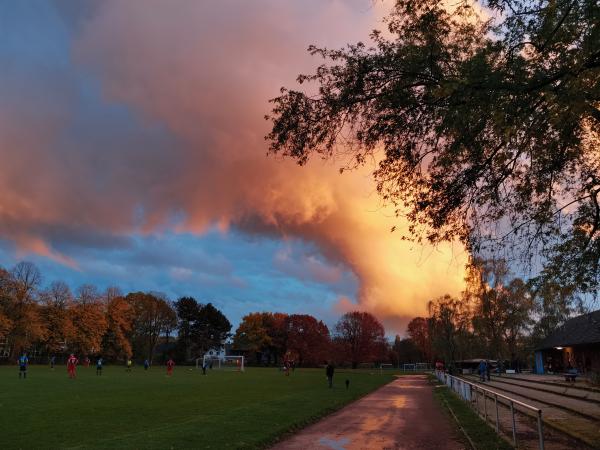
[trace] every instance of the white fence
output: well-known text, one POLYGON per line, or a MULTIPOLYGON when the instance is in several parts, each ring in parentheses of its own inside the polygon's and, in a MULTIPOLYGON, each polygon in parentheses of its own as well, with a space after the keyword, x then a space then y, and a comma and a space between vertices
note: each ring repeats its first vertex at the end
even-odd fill
MULTIPOLYGON (((539 450, 544 450, 544 443, 542 413, 541 409, 537 408, 501 394, 497 393, 472 382, 445 373, 445 372, 436 370, 435 374, 439 381, 445 384, 458 394, 460 398, 467 402, 472 406, 475 402, 475 408, 478 414, 487 422, 488 420, 488 409, 487 407, 488 399, 492 402, 495 410, 495 421, 496 432, 499 433, 500 429, 499 408, 499 403, 508 406, 510 411, 513 445, 517 446, 517 434, 515 416, 517 406, 533 412, 537 419, 537 426, 539 446, 539 450), (480 397, 482 397, 483 405, 483 414, 479 405, 480 397)), ((490 420, 494 418, 490 412, 490 420)))

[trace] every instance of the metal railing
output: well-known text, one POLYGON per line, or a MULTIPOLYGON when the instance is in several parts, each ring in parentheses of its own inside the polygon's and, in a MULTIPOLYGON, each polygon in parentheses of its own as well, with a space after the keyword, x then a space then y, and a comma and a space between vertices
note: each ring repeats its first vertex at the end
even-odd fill
POLYGON ((493 400, 495 408, 495 428, 497 433, 500 433, 500 423, 498 406, 499 402, 509 407, 510 413, 513 445, 516 447, 517 443, 517 434, 515 416, 516 406, 520 407, 533 412, 537 419, 537 427, 539 443, 539 449, 544 450, 543 422, 542 417, 542 410, 507 396, 500 394, 475 383, 470 382, 464 379, 453 376, 441 371, 436 370, 435 374, 439 381, 445 384, 458 394, 461 398, 472 406, 475 401, 475 409, 480 416, 488 423, 488 416, 487 399, 493 400), (483 413, 480 412, 479 401, 480 393, 483 397, 483 413))

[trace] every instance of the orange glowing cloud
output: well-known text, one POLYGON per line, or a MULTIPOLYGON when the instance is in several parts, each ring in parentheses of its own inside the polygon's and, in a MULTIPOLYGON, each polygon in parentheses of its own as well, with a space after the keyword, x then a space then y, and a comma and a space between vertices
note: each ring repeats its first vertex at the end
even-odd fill
MULTIPOLYGON (((7 127, 2 145, 20 145, 25 151, 12 161, 44 174, 36 188, 25 184, 16 188, 18 170, 11 170, 11 177, 0 179, 0 234, 15 236, 9 222, 27 230, 28 240, 40 235, 40 226, 22 227, 26 223, 44 224, 45 229, 61 224, 77 230, 88 227, 122 233, 135 230, 154 231, 166 228, 202 233, 215 224, 225 233, 231 226, 249 233, 265 234, 314 242, 329 261, 354 271, 360 283, 357 306, 342 298, 338 307, 344 310, 354 307, 371 311, 391 325, 426 311, 426 301, 445 293, 457 294, 463 287, 465 252, 459 245, 446 244, 434 249, 417 246, 399 239, 406 224, 380 203, 373 186, 369 166, 339 176, 338 162, 313 161, 306 167, 265 155, 268 124, 262 118, 269 108, 267 100, 277 95, 279 86, 293 84, 296 74, 311 71, 317 62, 304 51, 312 43, 335 48, 365 38, 389 9, 389 5, 368 0, 287 2, 277 0, 253 2, 208 2, 147 0, 143 2, 104 1, 80 26, 72 49, 76 65, 100 81, 104 102, 132 107, 148 130, 165 127, 174 138, 172 142, 157 142, 152 131, 137 137, 125 131, 118 138, 120 148, 109 153, 101 146, 73 151, 69 160, 57 162, 55 153, 31 150, 69 144, 53 141, 58 131, 73 122, 68 108, 32 137, 16 122, 7 127), (87 170, 106 172, 106 178, 93 187, 85 178, 87 170), (65 163, 76 176, 64 180, 65 163), (393 225, 400 229, 397 233, 389 232, 393 225)), ((34 240, 26 248, 69 264, 74 263, 34 240)), ((315 270, 321 270, 313 260, 305 262, 315 270)), ((335 279, 335 270, 322 275, 335 279)))
POLYGON ((264 158, 265 148, 262 137, 268 129, 261 118, 268 108, 265 100, 277 94, 278 85, 291 83, 297 73, 310 70, 315 62, 306 56, 305 49, 312 41, 332 47, 364 38, 387 10, 386 6, 364 1, 291 4, 267 1, 258 4, 230 3, 218 7, 201 2, 185 3, 175 11, 158 0, 138 9, 136 4, 108 3, 86 28, 76 46, 76 59, 101 74, 107 98, 132 104, 149 119, 162 121, 186 143, 187 170, 177 180, 180 205, 188 216, 181 228, 201 232, 211 223, 218 222, 225 228, 232 225, 251 232, 272 233, 316 242, 329 259, 344 262, 360 279, 360 306, 386 317, 424 314, 427 299, 447 292, 456 293, 462 289, 465 255, 459 246, 445 245, 435 249, 421 248, 399 240, 399 234, 390 233, 391 226, 404 226, 387 208, 382 208, 373 190, 368 167, 340 177, 335 165, 315 162, 306 168, 298 168, 291 162, 264 158))

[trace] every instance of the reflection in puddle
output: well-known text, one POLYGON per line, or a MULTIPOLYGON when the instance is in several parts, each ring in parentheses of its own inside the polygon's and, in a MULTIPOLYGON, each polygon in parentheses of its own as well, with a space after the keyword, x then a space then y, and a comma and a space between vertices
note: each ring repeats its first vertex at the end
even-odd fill
POLYGON ((404 396, 399 396, 395 398, 393 403, 394 407, 399 408, 404 408, 406 404, 406 397, 404 396))

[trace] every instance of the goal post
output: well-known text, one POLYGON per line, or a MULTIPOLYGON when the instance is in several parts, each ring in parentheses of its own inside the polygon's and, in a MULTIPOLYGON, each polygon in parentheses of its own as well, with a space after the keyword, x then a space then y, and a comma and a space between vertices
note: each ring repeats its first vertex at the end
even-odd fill
POLYGON ((201 370, 203 366, 214 369, 221 370, 230 370, 243 372, 245 369, 244 356, 215 356, 205 355, 204 357, 196 359, 196 368, 201 370))

